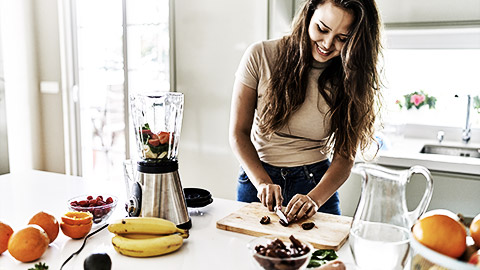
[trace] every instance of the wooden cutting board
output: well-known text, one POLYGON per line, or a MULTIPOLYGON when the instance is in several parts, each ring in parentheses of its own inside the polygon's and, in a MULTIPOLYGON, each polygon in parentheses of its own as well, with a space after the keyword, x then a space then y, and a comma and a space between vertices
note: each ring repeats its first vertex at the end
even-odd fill
POLYGON ((317 213, 312 217, 306 220, 303 220, 292 223, 286 228, 279 223, 279 219, 275 213, 270 211, 260 203, 250 203, 237 211, 217 221, 216 228, 254 236, 273 235, 278 235, 288 237, 291 235, 309 241, 316 249, 332 249, 336 250, 340 249, 347 239, 352 219, 351 217, 321 213, 317 213), (315 222, 315 227, 310 230, 304 230, 300 225, 305 222, 315 222), (260 219, 265 215, 269 216, 272 221, 268 224, 264 225, 260 223, 260 219))

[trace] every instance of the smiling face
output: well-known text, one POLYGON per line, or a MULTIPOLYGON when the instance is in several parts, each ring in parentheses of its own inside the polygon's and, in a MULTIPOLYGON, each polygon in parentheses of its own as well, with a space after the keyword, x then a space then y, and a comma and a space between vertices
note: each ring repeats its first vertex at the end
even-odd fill
POLYGON ((331 1, 328 0, 322 4, 319 4, 314 12, 310 22, 308 31, 311 42, 313 59, 320 62, 325 62, 339 55, 348 37, 352 23, 354 19, 353 15, 346 10, 334 5, 331 1))

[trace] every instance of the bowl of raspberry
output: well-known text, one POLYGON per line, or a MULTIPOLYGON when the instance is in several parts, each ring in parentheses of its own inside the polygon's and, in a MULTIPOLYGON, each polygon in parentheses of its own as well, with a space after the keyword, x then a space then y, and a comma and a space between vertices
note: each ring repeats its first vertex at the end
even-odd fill
POLYGON ((93 216, 93 224, 100 224, 106 221, 110 217, 114 210, 117 204, 118 200, 117 196, 105 195, 81 195, 72 198, 68 200, 68 206, 70 211, 85 212, 90 212, 93 216))

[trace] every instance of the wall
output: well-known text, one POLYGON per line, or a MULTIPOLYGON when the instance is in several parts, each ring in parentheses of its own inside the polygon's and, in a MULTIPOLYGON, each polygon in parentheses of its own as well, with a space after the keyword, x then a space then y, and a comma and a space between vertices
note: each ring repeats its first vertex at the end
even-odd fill
MULTIPOLYGON (((9 167, 8 146, 7 129, 6 116, 5 91, 3 70, 2 41, 1 34, 1 30, 0 32, 0 174, 4 174, 9 172, 9 167)), ((0 1, 0 10, 2 9, 0 1)), ((1 20, 0 22, 0 29, 1 29, 1 20)))
POLYGON ((179 165, 182 182, 184 187, 200 187, 208 189, 214 196, 223 198, 236 199, 236 182, 239 165, 230 148, 228 140, 228 129, 231 94, 234 80, 234 74, 245 49, 250 43, 266 38, 267 9, 266 0, 240 0, 230 1, 226 6, 222 0, 209 0, 200 2, 185 0, 179 0, 175 2, 176 52, 176 65, 177 91, 185 93, 185 106, 179 154, 179 165))
POLYGON ((28 169, 43 169, 43 139, 41 117, 40 99, 38 91, 37 68, 37 59, 36 55, 33 5, 33 1, 25 0, 10 1, 2 0, 0 12, 2 43, 4 62, 5 93, 6 105, 6 118, 8 125, 8 135, 10 170, 12 172, 28 169))
POLYGON ((53 83, 54 86, 51 92, 46 92, 41 89, 39 94, 41 110, 42 111, 41 118, 42 126, 47 128, 42 128, 43 142, 43 165, 42 170, 60 173, 65 173, 65 163, 64 130, 62 99, 62 95, 59 88, 55 89, 55 85, 61 85, 61 72, 60 59, 58 13, 57 0, 42 0, 40 1, 34 1, 34 5, 37 52, 38 58, 38 81, 53 83))
POLYGON ((8 137, 10 169, 14 171, 28 169, 35 169, 62 173, 65 172, 65 164, 63 136, 63 116, 61 95, 58 91, 53 93, 41 93, 39 85, 41 81, 60 82, 61 76, 59 57, 58 19, 57 0, 43 0, 39 1, 27 0, 14 1, 0 0, 2 7, 0 11, 1 31, 3 45, 5 85, 6 115, 8 126, 8 137))

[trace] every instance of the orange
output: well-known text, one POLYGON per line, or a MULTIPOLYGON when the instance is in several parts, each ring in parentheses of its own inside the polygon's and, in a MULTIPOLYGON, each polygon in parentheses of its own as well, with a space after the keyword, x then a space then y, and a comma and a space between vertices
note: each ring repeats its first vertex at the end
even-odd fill
POLYGON ((443 215, 448 216, 453 219, 457 221, 460 221, 460 219, 458 215, 449 210, 445 209, 435 209, 428 211, 421 215, 420 219, 422 219, 428 216, 437 215, 443 215))
POLYGON ((32 217, 28 223, 29 224, 34 224, 38 225, 44 229, 44 230, 47 234, 49 238, 50 243, 51 243, 57 238, 59 231, 59 224, 55 217, 52 215, 48 213, 44 212, 39 212, 32 217))
POLYGON ((36 260, 42 256, 47 249, 49 244, 50 239, 44 230, 40 226, 32 224, 14 233, 10 238, 8 245, 8 250, 11 255, 16 259, 22 262, 30 262, 36 260))
POLYGON ((90 231, 93 223, 91 220, 89 224, 84 224, 74 225, 68 224, 62 221, 60 224, 60 227, 62 231, 65 235, 70 237, 73 239, 79 239, 85 237, 90 231))
POLYGON ((473 220, 470 226, 470 235, 473 239, 477 247, 480 248, 480 214, 478 214, 473 220))
POLYGON ((63 217, 62 215, 61 220, 65 223, 71 225, 75 225, 88 224, 92 222, 93 216, 90 212, 67 212, 63 217))
POLYGON ((14 232, 12 228, 8 225, 4 223, 0 222, 0 255, 8 249, 8 242, 10 237, 13 233, 14 232))
POLYGON ((412 233, 416 240, 427 247, 445 255, 449 256, 453 258, 457 258, 462 255, 466 248, 466 231, 463 225, 459 222, 446 215, 432 215, 420 219, 412 228, 412 233))

